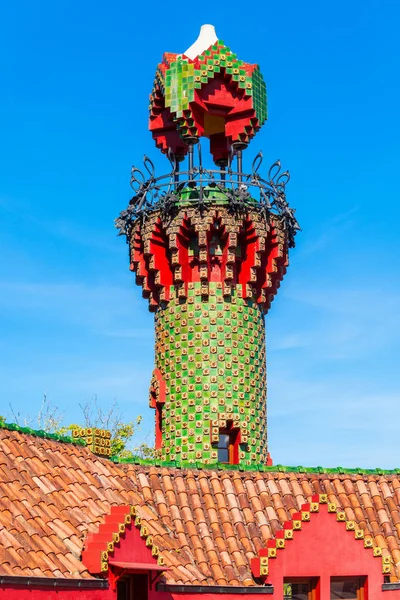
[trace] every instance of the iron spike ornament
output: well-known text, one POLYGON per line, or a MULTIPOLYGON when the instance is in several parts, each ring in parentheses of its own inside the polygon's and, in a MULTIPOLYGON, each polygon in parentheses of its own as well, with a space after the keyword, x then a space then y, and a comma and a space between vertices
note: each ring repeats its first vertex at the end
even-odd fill
POLYGON ((207 25, 202 27, 198 40, 183 54, 165 53, 162 61, 158 66, 150 99, 150 122, 149 127, 158 148, 165 154, 170 147, 175 155, 182 157, 186 155, 192 142, 206 136, 210 141, 210 151, 216 164, 227 161, 230 149, 234 145, 246 146, 267 119, 267 105, 266 86, 258 65, 246 63, 238 58, 222 41, 218 40, 213 26, 207 25))
POLYGON ((286 200, 285 189, 290 177, 277 160, 264 179, 261 175, 262 152, 255 157, 250 173, 243 173, 241 152, 266 118, 265 86, 257 66, 244 64, 217 38, 212 26, 204 26, 198 40, 182 55, 167 54, 158 69, 150 107, 150 128, 157 144, 167 156, 172 170, 165 175, 157 176, 152 161, 145 156, 143 169, 132 167, 131 184, 135 194, 116 220, 116 226, 129 244, 131 268, 155 318, 155 364, 150 387, 150 406, 155 409, 156 455, 160 460, 190 465, 194 463, 215 464, 227 453, 218 454, 220 438, 229 439, 229 462, 252 468, 267 462, 265 316, 287 269, 289 248, 293 246, 298 223, 286 200), (216 169, 204 169, 199 139, 208 136, 216 169), (180 169, 184 154, 188 155, 187 168, 180 169))

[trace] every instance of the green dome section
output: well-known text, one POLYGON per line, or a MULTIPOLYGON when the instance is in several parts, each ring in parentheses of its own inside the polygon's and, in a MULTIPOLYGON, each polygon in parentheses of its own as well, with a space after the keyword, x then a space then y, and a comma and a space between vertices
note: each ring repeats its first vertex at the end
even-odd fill
POLYGON ((183 117, 183 111, 189 110, 189 103, 193 102, 194 98, 195 82, 195 70, 194 65, 181 57, 178 57, 177 61, 171 63, 170 67, 167 69, 165 77, 165 104, 177 118, 183 117))
MULTIPOLYGON (((246 91, 246 96, 254 96, 255 112, 261 127, 267 119, 267 102, 266 85, 258 65, 248 65, 238 58, 221 40, 197 58, 198 64, 191 62, 186 58, 178 55, 176 61, 171 62, 165 73, 165 78, 159 69, 155 84, 162 79, 162 86, 165 91, 165 104, 175 115, 177 119, 183 118, 183 111, 190 110, 189 105, 195 99, 195 89, 201 90, 203 86, 211 81, 221 72, 228 76, 230 80, 236 83, 238 88, 246 91), (251 66, 252 72, 248 73, 251 66)), ((190 133, 194 134, 194 130, 190 133)))
POLYGON ((255 110, 258 118, 261 125, 264 124, 268 117, 266 85, 260 70, 258 66, 254 70, 252 74, 252 93, 255 110))

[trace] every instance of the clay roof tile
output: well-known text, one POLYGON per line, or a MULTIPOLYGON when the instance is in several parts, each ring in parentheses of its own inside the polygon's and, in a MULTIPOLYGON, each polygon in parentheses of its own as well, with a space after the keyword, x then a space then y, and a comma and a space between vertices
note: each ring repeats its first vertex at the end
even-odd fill
POLYGON ((166 572, 165 581, 172 583, 211 585, 254 585, 249 562, 281 528, 284 522, 314 493, 327 493, 332 502, 345 509, 346 517, 374 536, 374 543, 391 553, 394 567, 392 577, 397 578, 400 564, 400 481, 396 475, 386 476, 338 473, 254 472, 178 469, 164 466, 125 464, 116 464, 93 455, 89 449, 0 429, 0 573, 57 577, 92 577, 80 561, 84 536, 89 532, 94 532, 113 506, 132 504, 139 507, 139 513, 171 570, 166 572))

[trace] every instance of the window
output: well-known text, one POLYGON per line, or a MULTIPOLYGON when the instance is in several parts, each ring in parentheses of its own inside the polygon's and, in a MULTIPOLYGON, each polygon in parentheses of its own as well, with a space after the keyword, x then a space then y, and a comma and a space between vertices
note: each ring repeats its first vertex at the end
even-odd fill
POLYGON ((199 253, 199 249, 198 238, 196 233, 192 233, 190 236, 188 246, 188 256, 191 257, 197 257, 198 259, 199 253))
POLYGON ((218 452, 218 462, 223 463, 230 463, 230 433, 219 433, 218 452))
POLYGON ((218 450, 218 462, 228 464, 239 464, 239 445, 240 441, 239 436, 239 429, 232 429, 232 422, 229 421, 227 429, 220 429, 219 434, 219 439, 217 448, 218 450))
POLYGON ((221 239, 218 233, 214 233, 214 234, 211 239, 209 245, 209 250, 210 256, 222 256, 223 252, 223 248, 221 239))
POLYGON ((129 581, 127 580, 121 580, 117 582, 117 600, 129 600, 129 581))
POLYGON ((156 449, 160 449, 162 446, 162 439, 163 417, 163 403, 157 402, 156 403, 156 417, 155 415, 156 423, 155 446, 156 449))
POLYGON ((330 595, 331 600, 337 600, 341 599, 350 600, 367 600, 366 591, 366 577, 360 577, 357 578, 347 577, 342 578, 336 577, 331 578, 330 595))
POLYGON ((316 600, 319 598, 318 585, 318 578, 305 579, 293 578, 285 578, 284 583, 284 600, 316 600))
POLYGON ((147 575, 143 574, 135 574, 118 581, 117 586, 117 600, 148 600, 148 579, 147 575))
POLYGON ((144 574, 136 574, 131 577, 131 584, 132 588, 131 599, 134 600, 148 600, 148 576, 144 574))

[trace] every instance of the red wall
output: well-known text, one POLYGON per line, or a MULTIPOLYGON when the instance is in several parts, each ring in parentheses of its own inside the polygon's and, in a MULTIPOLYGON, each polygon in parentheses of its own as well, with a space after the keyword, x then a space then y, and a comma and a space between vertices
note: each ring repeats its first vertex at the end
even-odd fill
POLYGON ((225 600, 267 600, 272 597, 265 594, 225 594, 203 594, 199 595, 191 594, 171 594, 171 598, 174 600, 225 600))
MULTIPOLYGON (((286 540, 284 549, 277 550, 277 558, 270 558, 267 582, 272 584, 274 588, 273 600, 283 600, 283 578, 307 577, 320 579, 320 600, 330 600, 330 577, 364 576, 368 577, 368 597, 364 600, 400 600, 400 590, 382 592, 383 575, 381 557, 374 557, 372 548, 364 548, 364 540, 355 540, 354 531, 346 531, 346 522, 338 522, 335 513, 328 513, 327 505, 320 504, 320 512, 311 514, 310 522, 302 522, 302 529, 293 533, 293 540, 286 540)), ((116 594, 111 587, 107 590, 56 590, 46 587, 34 589, 20 586, 14 588, 2 585, 0 589, 0 600, 93 600, 115 600, 116 594)), ((116 548, 113 558, 120 561, 155 562, 150 550, 145 544, 136 528, 127 528, 124 539, 116 548)), ((172 594, 164 592, 156 592, 155 583, 149 593, 149 600, 201 600, 215 600, 216 594, 172 594)), ((252 595, 250 587, 247 595, 224 594, 220 599, 227 600, 259 600, 268 596, 252 595)))
MULTIPOLYGON (((56 591, 48 587, 31 589, 31 587, 15 586, 17 587, 0 586, 0 600, 116 600, 116 593, 110 588, 107 590, 80 590, 76 589, 60 590, 56 591)), ((154 589, 149 592, 149 600, 172 600, 172 596, 168 593, 162 592, 156 592, 154 589)), ((187 596, 179 595, 179 599, 187 598, 187 596)), ((190 595, 191 600, 196 600, 194 596, 190 595)))
POLYGON ((364 548, 364 540, 355 540, 354 531, 347 531, 345 522, 338 522, 335 513, 328 513, 327 505, 321 504, 319 513, 312 513, 310 522, 302 522, 302 529, 293 533, 293 540, 285 540, 285 548, 277 550, 277 558, 269 558, 269 575, 267 581, 274 585, 274 593, 272 597, 276 600, 283 600, 283 583, 284 577, 320 577, 320 600, 330 600, 330 576, 368 576, 368 600, 382 600, 400 599, 400 591, 392 591, 382 592, 383 577, 382 570, 382 558, 373 556, 373 548, 364 548))
MULTIPOLYGON (((115 600, 116 596, 112 589, 106 590, 63 590, 55 591, 48 588, 29 589, 22 587, 17 587, 13 588, 0 586, 0 600, 108 600, 115 600)), ((188 594, 171 594, 163 592, 157 592, 154 590, 149 592, 149 600, 201 600, 216 600, 216 594, 204 594, 200 595, 188 594)), ((268 595, 254 595, 250 593, 245 595, 226 594, 217 596, 223 600, 260 600, 269 598, 278 599, 283 599, 282 586, 278 581, 279 575, 277 579, 279 587, 276 587, 275 592, 272 596, 268 595)), ((374 596, 369 590, 368 600, 399 600, 400 596, 400 590, 394 591, 381 592, 380 585, 374 588, 374 596)), ((328 583, 328 587, 322 590, 321 600, 330 600, 329 589, 329 579, 325 579, 328 583)), ((312 575, 317 575, 315 570, 312 575)), ((323 576, 320 583, 324 582, 323 576)))
MULTIPOLYGON (((11 588, 0 587, 0 599, 3 600, 97 600, 115 600, 116 594, 111 589, 107 590, 61 590, 57 592, 46 587, 33 590, 21 587, 11 588)), ((249 594, 243 595, 226 594, 222 595, 208 594, 197 595, 193 594, 171 594, 164 592, 156 592, 155 590, 149 592, 149 600, 201 600, 216 600, 216 596, 222 600, 260 600, 269 598, 269 596, 249 594)), ((385 600, 391 600, 390 595, 385 595, 385 600)))
POLYGON ((115 600, 115 594, 110 589, 106 590, 82 590, 72 589, 56 591, 48 587, 32 589, 28 587, 17 586, 17 587, 0 586, 0 600, 77 600, 115 600))

